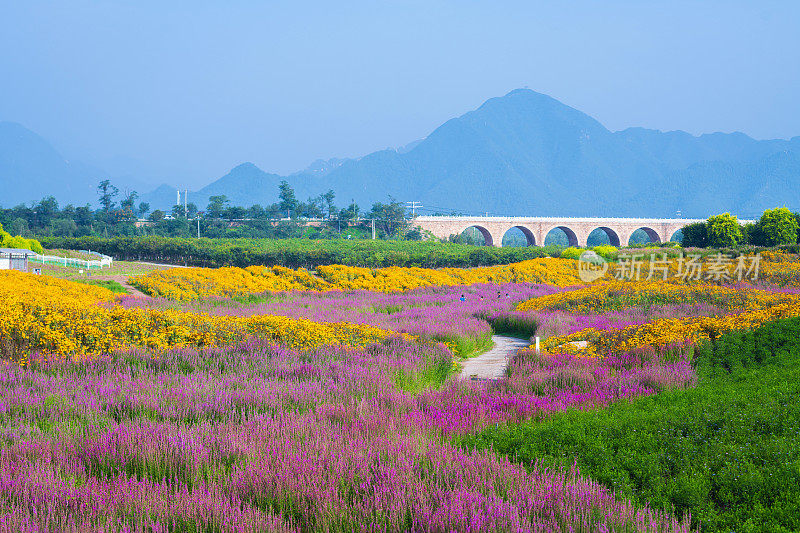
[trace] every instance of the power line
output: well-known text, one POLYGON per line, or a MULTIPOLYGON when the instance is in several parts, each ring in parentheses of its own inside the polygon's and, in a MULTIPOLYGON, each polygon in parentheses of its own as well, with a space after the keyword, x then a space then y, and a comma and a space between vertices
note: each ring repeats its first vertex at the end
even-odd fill
POLYGON ((423 206, 421 202, 413 201, 408 201, 410 202, 406 202, 407 206, 407 208, 411 209, 412 213, 412 218, 415 217, 415 213, 416 209, 420 209, 424 207, 423 206))

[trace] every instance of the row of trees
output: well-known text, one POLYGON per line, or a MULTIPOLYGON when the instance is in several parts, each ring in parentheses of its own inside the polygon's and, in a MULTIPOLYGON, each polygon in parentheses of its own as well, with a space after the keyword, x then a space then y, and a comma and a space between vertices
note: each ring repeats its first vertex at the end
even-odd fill
POLYGON ((70 204, 61 208, 56 198, 49 196, 30 206, 21 204, 9 209, 0 209, 0 221, 14 233, 28 237, 37 236, 53 236, 58 237, 155 235, 181 237, 197 236, 198 228, 202 236, 218 238, 279 238, 302 237, 325 238, 371 238, 373 219, 377 238, 421 239, 418 231, 408 231, 405 206, 391 198, 385 203, 376 201, 366 213, 354 202, 342 210, 335 205, 335 194, 332 190, 303 202, 298 201, 294 191, 286 181, 281 181, 278 192, 279 202, 265 206, 256 204, 249 207, 234 206, 225 195, 211 196, 203 212, 196 204, 174 205, 170 211, 152 210, 147 202, 138 202, 139 196, 136 191, 127 192, 120 198, 120 190, 108 180, 103 180, 97 187, 99 209, 94 209, 89 205, 76 207, 70 204), (324 223, 308 225, 304 219, 322 219, 324 223), (146 217, 148 224, 137 223, 146 217))
POLYGON ((800 213, 793 213, 787 207, 766 210, 756 223, 740 224, 736 217, 728 213, 712 216, 706 221, 687 225, 682 229, 683 237, 682 245, 686 247, 731 247, 740 245, 769 246, 790 245, 800 243, 800 213))

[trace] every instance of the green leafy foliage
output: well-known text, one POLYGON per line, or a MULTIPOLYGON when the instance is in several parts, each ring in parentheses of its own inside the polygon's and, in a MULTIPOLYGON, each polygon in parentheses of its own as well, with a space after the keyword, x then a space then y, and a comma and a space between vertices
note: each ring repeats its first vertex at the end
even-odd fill
POLYGON ((682 245, 685 247, 696 247, 700 248, 708 246, 708 233, 707 224, 704 222, 696 222, 685 226, 682 228, 683 238, 682 245))
POLYGON ((623 401, 601 410, 589 411, 572 410, 543 421, 489 428, 479 435, 461 438, 460 444, 472 448, 489 448, 527 465, 541 459, 545 464, 571 467, 575 462, 582 473, 633 500, 666 510, 674 508, 679 515, 690 511, 694 524, 706 531, 795 531, 800 529, 800 363, 800 318, 773 322, 751 332, 728 334, 696 349, 694 358, 702 381, 695 389, 669 391, 631 401, 623 401))
POLYGON ((561 252, 560 257, 562 258, 575 259, 579 259, 580 255, 585 251, 583 249, 574 247, 568 247, 561 252))
POLYGON ((604 259, 608 261, 612 261, 616 259, 618 251, 616 247, 609 245, 601 245, 593 247, 593 251, 595 252, 604 259))
POLYGON ((793 244, 797 242, 798 224, 794 214, 786 207, 766 210, 762 215, 758 225, 764 237, 764 244, 768 246, 772 246, 788 244, 793 244))
POLYGON ((708 244, 713 247, 720 247, 735 246, 741 242, 743 235, 737 218, 729 213, 725 213, 708 218, 707 222, 708 244))
POLYGON ((330 239, 324 240, 294 239, 188 239, 149 236, 145 237, 115 237, 111 238, 89 237, 46 237, 42 239, 46 247, 77 250, 88 249, 109 255, 118 260, 137 260, 185 265, 216 267, 225 266, 276 265, 311 268, 322 265, 335 264, 370 267, 399 266, 418 266, 430 268, 482 266, 511 263, 559 254, 561 247, 495 248, 426 241, 359 240, 330 239))

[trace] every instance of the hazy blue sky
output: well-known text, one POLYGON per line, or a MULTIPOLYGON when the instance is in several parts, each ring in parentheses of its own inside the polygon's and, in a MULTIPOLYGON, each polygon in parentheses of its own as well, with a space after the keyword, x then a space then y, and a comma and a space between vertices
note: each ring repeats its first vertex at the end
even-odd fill
POLYGON ((514 88, 528 86, 592 115, 613 130, 634 126, 686 130, 692 133, 739 130, 761 139, 800 135, 800 1, 601 1, 569 2, 499 1, 291 2, 199 1, 72 1, 0 0, 0 119, 19 122, 50 140, 67 156, 102 165, 116 156, 132 157, 191 187, 206 184, 242 161, 251 161, 265 170, 285 173, 300 169, 318 157, 355 156, 422 138, 438 125, 514 88))

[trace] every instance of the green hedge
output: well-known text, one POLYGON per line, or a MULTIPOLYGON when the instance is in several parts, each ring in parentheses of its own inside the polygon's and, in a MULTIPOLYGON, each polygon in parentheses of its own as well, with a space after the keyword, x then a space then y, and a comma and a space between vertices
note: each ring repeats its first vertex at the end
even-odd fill
POLYGON ((527 465, 540 458, 545 464, 571 467, 576 461, 581 473, 638 502, 680 514, 691 512, 694 525, 708 531, 800 531, 800 340, 800 318, 773 322, 752 332, 728 334, 696 350, 696 361, 701 380, 697 388, 665 392, 636 400, 619 402, 605 409, 589 411, 572 410, 544 421, 493 427, 476 436, 460 439, 460 444, 472 448, 489 448, 527 465))
POLYGON ((302 267, 313 268, 320 265, 337 264, 368 267, 403 266, 418 266, 431 268, 448 267, 468 267, 507 264, 550 255, 557 256, 562 247, 495 248, 426 241, 354 240, 260 239, 192 239, 148 236, 103 238, 97 237, 62 238, 45 237, 41 240, 45 248, 86 249, 110 255, 117 260, 134 260, 186 265, 214 267, 226 266, 279 265, 294 268, 302 267))

